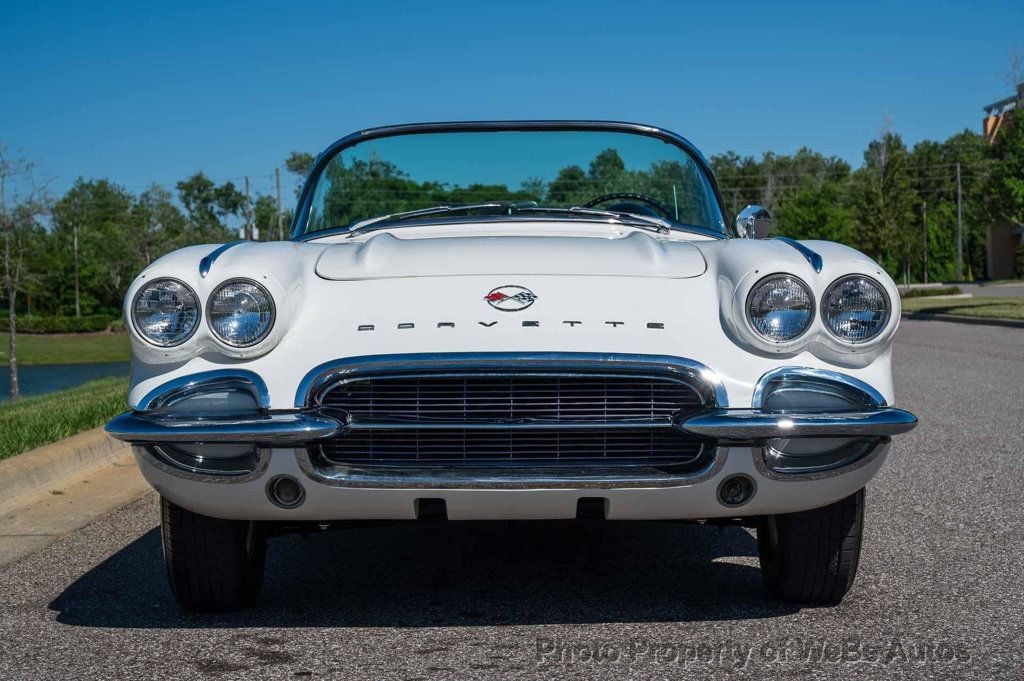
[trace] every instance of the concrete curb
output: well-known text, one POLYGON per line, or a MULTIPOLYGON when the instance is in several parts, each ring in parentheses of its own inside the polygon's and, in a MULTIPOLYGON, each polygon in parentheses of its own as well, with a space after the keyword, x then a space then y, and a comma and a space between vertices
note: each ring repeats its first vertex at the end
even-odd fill
POLYGON ((25 504, 38 495, 64 486, 78 478, 113 464, 130 453, 130 446, 108 436, 100 427, 7 459, 0 462, 0 515, 25 504))
MULTIPOLYGON (((930 301, 939 300, 968 299, 973 298, 975 294, 969 293, 961 293, 957 294, 950 294, 930 296, 916 296, 908 300, 915 300, 924 298, 930 301)), ((901 298, 901 300, 907 300, 907 298, 901 298)))
POLYGON ((902 313, 902 319, 919 320, 942 321, 969 324, 980 325, 997 326, 1009 328, 1024 328, 1024 320, 1020 320, 997 318, 969 317, 965 316, 935 313, 914 312, 914 313, 902 313))

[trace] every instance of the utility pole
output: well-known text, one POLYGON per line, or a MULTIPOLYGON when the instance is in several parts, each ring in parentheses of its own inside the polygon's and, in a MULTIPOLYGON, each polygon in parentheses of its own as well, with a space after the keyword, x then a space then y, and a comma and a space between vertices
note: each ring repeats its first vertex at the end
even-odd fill
POLYGON ((80 287, 79 264, 78 229, 78 216, 76 216, 73 225, 73 250, 74 266, 75 288, 75 317, 78 318, 81 316, 80 305, 80 287))
POLYGON ((282 203, 281 196, 280 173, 279 167, 275 167, 275 174, 276 196, 276 216, 278 236, 278 240, 284 240, 282 217, 282 203))
POLYGON ((927 203, 923 201, 922 208, 923 234, 924 248, 924 260, 923 283, 928 284, 928 237, 927 214, 927 203))
POLYGON ((963 236, 962 229, 962 193, 961 170, 961 165, 958 161, 956 165, 957 199, 957 228, 956 251, 956 276, 958 281, 963 281, 963 245, 962 240, 963 236))
POLYGON ((245 214, 244 239, 248 240, 252 240, 253 236, 253 227, 251 219, 252 212, 252 208, 250 190, 250 184, 249 177, 245 176, 245 214))

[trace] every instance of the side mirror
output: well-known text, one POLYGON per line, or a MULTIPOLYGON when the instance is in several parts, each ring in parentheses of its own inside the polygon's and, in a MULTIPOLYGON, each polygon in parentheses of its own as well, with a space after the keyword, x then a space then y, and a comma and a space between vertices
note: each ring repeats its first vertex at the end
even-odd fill
POLYGON ((771 215, 767 209, 758 205, 748 205, 740 212, 735 221, 736 231, 741 238, 765 238, 769 235, 773 222, 771 215))

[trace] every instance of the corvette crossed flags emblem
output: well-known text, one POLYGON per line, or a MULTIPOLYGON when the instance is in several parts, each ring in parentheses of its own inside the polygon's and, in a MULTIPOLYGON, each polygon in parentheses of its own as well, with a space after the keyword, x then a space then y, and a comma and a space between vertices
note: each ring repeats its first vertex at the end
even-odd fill
POLYGON ((492 307, 498 310, 511 312, 523 310, 531 306, 538 297, 527 288, 516 285, 504 285, 491 290, 484 298, 492 307))

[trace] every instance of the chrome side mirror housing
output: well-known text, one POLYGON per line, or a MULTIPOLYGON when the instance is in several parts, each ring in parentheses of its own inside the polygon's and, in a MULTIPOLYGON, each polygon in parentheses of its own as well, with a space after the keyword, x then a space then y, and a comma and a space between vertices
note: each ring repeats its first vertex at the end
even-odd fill
POLYGON ((765 238, 769 235, 773 222, 771 215, 767 209, 759 205, 748 205, 737 216, 735 223, 737 234, 742 238, 765 238))

